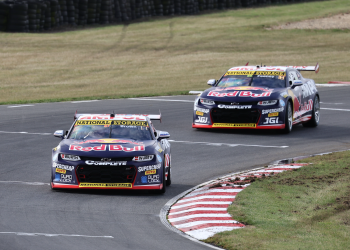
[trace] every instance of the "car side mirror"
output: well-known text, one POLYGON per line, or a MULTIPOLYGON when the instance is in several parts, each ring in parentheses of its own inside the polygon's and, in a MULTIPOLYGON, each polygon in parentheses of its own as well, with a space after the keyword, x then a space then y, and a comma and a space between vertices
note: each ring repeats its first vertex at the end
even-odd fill
POLYGON ((54 136, 59 138, 63 139, 65 135, 64 134, 64 130, 57 130, 54 132, 54 136))
POLYGON ((208 80, 207 84, 211 86, 215 85, 216 81, 215 79, 211 79, 209 80, 208 80))
POLYGON ((291 82, 290 80, 291 88, 293 88, 293 89, 298 86, 302 86, 303 84, 301 80, 292 80, 291 82))
POLYGON ((164 131, 158 131, 159 133, 159 138, 161 139, 165 139, 170 138, 170 134, 168 132, 164 131))

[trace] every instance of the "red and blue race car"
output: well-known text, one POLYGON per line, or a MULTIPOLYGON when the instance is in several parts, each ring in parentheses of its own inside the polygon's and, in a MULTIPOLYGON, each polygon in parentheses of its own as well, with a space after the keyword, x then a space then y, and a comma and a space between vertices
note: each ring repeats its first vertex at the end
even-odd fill
POLYGON ((194 106, 193 121, 192 128, 242 129, 280 129, 288 133, 292 130, 293 125, 301 123, 305 126, 315 127, 319 124, 320 116, 320 98, 314 80, 304 78, 299 71, 313 71, 318 72, 319 68, 318 64, 314 66, 243 66, 230 68, 217 82, 214 78, 207 82, 212 87, 202 92, 195 101, 194 106))
POLYGON ((167 186, 171 184, 171 155, 170 144, 167 139, 171 136, 168 132, 156 130, 150 120, 161 120, 161 115, 115 114, 76 114, 74 122, 68 131, 58 130, 53 135, 62 139, 58 146, 52 152, 51 189, 139 189, 154 190, 160 193, 164 193, 167 186))

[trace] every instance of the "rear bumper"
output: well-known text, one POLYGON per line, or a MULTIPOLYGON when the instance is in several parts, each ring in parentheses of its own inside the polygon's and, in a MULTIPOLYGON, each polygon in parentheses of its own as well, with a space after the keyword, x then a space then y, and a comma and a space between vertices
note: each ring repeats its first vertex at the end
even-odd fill
POLYGON ((163 188, 163 184, 147 185, 132 186, 131 188, 113 187, 79 187, 79 185, 66 184, 58 183, 51 182, 51 187, 54 189, 109 189, 130 190, 159 190, 163 188))
POLYGON ((196 128, 211 129, 209 128, 216 129, 283 129, 285 128, 285 124, 275 125, 268 125, 252 127, 214 127, 211 125, 196 124, 192 124, 192 128, 196 128))

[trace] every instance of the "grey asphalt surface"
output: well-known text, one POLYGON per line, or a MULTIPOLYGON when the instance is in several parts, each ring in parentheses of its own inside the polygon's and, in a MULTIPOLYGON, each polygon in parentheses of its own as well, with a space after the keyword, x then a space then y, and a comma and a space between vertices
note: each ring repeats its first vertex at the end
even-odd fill
POLYGON ((194 96, 178 96, 143 98, 160 100, 122 99, 75 103, 70 102, 33 104, 33 106, 9 107, 14 105, 0 106, 0 136, 1 140, 0 151, 0 249, 82 249, 86 250, 105 249, 167 249, 171 250, 186 249, 206 249, 206 247, 182 237, 166 228, 160 221, 159 212, 166 202, 178 194, 196 185, 221 175, 262 166, 279 159, 346 149, 350 148, 350 111, 328 109, 350 109, 350 87, 319 87, 321 103, 321 122, 317 128, 305 128, 300 125, 293 128, 292 134, 285 135, 275 131, 229 130, 197 130, 191 128, 194 96), (156 129, 167 131, 171 134, 172 144, 172 184, 164 195, 151 194, 146 191, 52 191, 48 185, 51 167, 51 149, 59 144, 59 139, 52 136, 54 130, 69 129, 76 109, 80 113, 109 113, 114 110, 118 113, 157 113, 160 108, 162 113, 162 123, 154 122, 156 129), (221 143, 241 144, 237 146, 230 146, 221 143), (85 236, 113 236, 95 238, 85 236), (289 146, 284 148, 264 146, 289 146), (54 234, 65 234, 70 236, 58 236, 54 234), (32 233, 46 234, 33 236, 32 233), (50 135, 33 133, 52 133, 50 135), (190 142, 204 142, 194 144, 190 142))

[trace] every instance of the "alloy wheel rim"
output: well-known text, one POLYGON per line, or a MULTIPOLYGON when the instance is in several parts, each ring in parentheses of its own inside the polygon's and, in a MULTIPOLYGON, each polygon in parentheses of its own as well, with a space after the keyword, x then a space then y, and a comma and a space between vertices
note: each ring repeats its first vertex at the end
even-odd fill
POLYGON ((293 121, 292 112, 290 102, 288 105, 288 118, 289 128, 291 131, 293 121))

